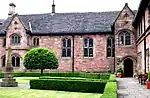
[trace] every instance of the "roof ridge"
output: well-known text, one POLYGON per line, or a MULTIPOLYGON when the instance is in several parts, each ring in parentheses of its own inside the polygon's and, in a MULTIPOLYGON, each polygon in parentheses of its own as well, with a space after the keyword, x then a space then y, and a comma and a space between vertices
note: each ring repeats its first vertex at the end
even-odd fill
MULTIPOLYGON (((118 11, 104 11, 100 12, 64 12, 54 13, 57 14, 82 14, 95 13, 107 13, 116 12, 120 12, 118 11)), ((32 16, 37 15, 44 15, 53 14, 51 13, 37 13, 33 14, 19 14, 19 16, 27 16, 34 15, 32 16)))

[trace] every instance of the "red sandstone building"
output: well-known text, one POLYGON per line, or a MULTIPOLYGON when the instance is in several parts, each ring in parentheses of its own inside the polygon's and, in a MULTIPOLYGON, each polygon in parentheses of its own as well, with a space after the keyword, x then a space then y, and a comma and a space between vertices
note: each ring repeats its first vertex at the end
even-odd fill
POLYGON ((132 11, 126 3, 121 11, 100 12, 80 13, 55 13, 55 4, 52 5, 52 13, 42 14, 23 15, 19 15, 15 13, 15 6, 12 2, 10 5, 9 17, 5 20, 1 26, 0 33, 0 61, 1 71, 5 67, 6 58, 8 46, 12 48, 12 64, 16 71, 22 71, 25 69, 23 65, 23 58, 26 52, 33 48, 38 47, 45 47, 54 51, 59 59, 59 67, 56 71, 73 71, 96 72, 106 72, 110 70, 115 73, 118 67, 122 67, 124 71, 124 76, 132 76, 136 72, 145 72, 149 71, 149 43, 150 39, 149 32, 150 15, 148 2, 150 0, 144 1, 142 0, 138 11, 132 11))

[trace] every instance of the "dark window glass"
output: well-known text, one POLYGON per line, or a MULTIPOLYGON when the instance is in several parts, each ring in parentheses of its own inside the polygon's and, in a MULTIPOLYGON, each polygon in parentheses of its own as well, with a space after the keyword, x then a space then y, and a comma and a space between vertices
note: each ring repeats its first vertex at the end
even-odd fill
POLYGON ((7 46, 6 45, 6 38, 3 38, 3 47, 7 46))
POLYGON ((89 47, 93 47, 93 39, 89 39, 89 47))
POLYGON ((33 45, 35 46, 39 46, 39 38, 34 38, 33 41, 33 45))
POLYGON ((5 67, 5 55, 2 59, 2 67, 5 67))
POLYGON ((124 36, 121 36, 121 44, 124 44, 124 36))
POLYGON ((66 57, 66 49, 62 49, 62 57, 66 57))
POLYGON ((130 40, 130 36, 126 36, 126 40, 125 41, 126 45, 130 45, 131 44, 130 40))
POLYGON ((84 39, 84 47, 88 47, 88 39, 84 39))
POLYGON ((15 67, 15 57, 12 57, 12 66, 15 67))
POLYGON ((18 57, 16 57, 16 67, 19 67, 20 65, 20 58, 18 57))
POLYGON ((93 57, 93 48, 90 48, 89 51, 89 57, 93 57))
POLYGON ((84 48, 84 57, 88 57, 88 48, 84 48))
POLYGON ((67 47, 71 47, 71 40, 69 38, 67 42, 67 47))
POLYGON ((107 51, 107 56, 110 57, 111 57, 111 48, 108 48, 107 51))
POLYGON ((67 57, 71 57, 71 49, 67 49, 67 57))
POLYGON ((66 47, 66 39, 63 39, 63 47, 66 47))

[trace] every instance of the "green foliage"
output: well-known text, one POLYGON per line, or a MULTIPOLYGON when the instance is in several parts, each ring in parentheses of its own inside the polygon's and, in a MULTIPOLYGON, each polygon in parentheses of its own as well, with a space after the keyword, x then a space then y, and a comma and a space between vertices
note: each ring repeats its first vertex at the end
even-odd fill
MULTIPOLYGON (((74 77, 85 78, 94 79, 98 79, 109 80, 110 74, 95 73, 85 73, 81 72, 83 73, 79 72, 73 72, 75 73, 69 72, 44 72, 42 76, 53 77, 74 77)), ((38 72, 15 72, 14 75, 14 77, 39 77, 41 74, 38 72)), ((0 73, 0 78, 2 78, 4 74, 2 73, 0 73)))
POLYGON ((117 86, 116 82, 107 82, 107 83, 105 87, 105 88, 103 95, 99 98, 117 98, 117 86))
POLYGON ((33 49, 28 52, 27 53, 24 58, 24 63, 23 61, 24 66, 28 69, 41 69, 41 71, 42 73, 44 69, 57 69, 58 67, 58 60, 55 55, 54 52, 51 51, 45 48, 35 48, 33 49))
POLYGON ((123 74, 123 69, 120 65, 117 70, 117 74, 123 74))
POLYGON ((112 82, 116 82, 116 75, 112 74, 111 74, 109 78, 109 81, 112 82))
POLYGON ((148 81, 150 81, 150 72, 148 72, 148 81))
POLYGON ((40 76, 39 79, 49 79, 62 80, 78 80, 91 81, 101 81, 103 79, 93 79, 89 78, 75 77, 56 77, 44 76, 40 76))
POLYGON ((70 80, 54 79, 40 79, 38 80, 30 80, 30 88, 32 89, 36 89, 51 90, 55 90, 70 91, 80 92, 95 93, 103 93, 106 83, 105 81, 92 81, 76 80, 70 80))

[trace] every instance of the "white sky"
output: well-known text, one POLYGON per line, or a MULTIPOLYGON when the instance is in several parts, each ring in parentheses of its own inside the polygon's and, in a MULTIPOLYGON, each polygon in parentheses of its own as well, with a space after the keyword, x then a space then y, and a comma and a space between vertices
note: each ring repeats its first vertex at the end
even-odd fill
MULTIPOLYGON (((56 13, 71 12, 95 12, 110 11, 119 10, 119 11, 123 8, 125 3, 128 3, 129 7, 133 10, 137 10, 140 2, 140 0, 55 0, 56 9, 56 13)), ((28 14, 45 13, 49 13, 53 10, 51 10, 52 0, 1 0, 0 5, 1 3, 0 10, 0 19, 6 19, 8 15, 9 5, 9 3, 15 3, 17 7, 16 8, 16 13, 21 14, 28 14)))

